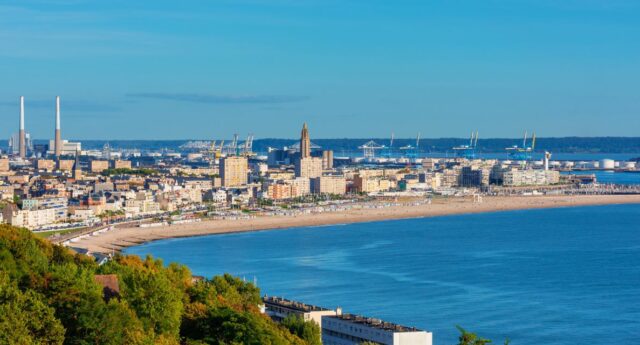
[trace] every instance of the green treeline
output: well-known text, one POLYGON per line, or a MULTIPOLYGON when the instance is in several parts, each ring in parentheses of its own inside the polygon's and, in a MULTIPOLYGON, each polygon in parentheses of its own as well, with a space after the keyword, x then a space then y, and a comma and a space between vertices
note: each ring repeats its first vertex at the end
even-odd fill
POLYGON ((110 169, 103 170, 101 174, 104 176, 121 175, 136 175, 147 176, 157 174, 157 171, 153 169, 143 168, 138 169, 120 168, 108 168, 110 169))
POLYGON ((290 320, 284 325, 278 325, 259 312, 260 292, 254 285, 228 275, 193 282, 191 273, 187 267, 176 264, 164 265, 162 261, 148 257, 144 260, 134 256, 118 256, 100 267, 90 258, 36 237, 27 230, 0 224, 0 344, 265 344, 319 344, 320 334, 317 326, 301 320, 290 320), (107 299, 102 286, 96 282, 95 275, 117 275, 119 294, 107 299))

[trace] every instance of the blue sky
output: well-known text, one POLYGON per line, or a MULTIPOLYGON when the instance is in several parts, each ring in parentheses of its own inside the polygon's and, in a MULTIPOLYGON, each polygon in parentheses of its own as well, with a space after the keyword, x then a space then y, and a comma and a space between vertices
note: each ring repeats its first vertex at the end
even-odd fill
POLYGON ((540 0, 396 1, 302 0, 156 1, 3 0, 0 5, 0 139, 17 130, 18 96, 26 96, 27 130, 39 139, 53 136, 54 96, 61 95, 63 137, 85 139, 146 139, 229 138, 234 133, 254 133, 256 138, 297 136, 303 121, 309 122, 311 137, 388 137, 392 131, 398 137, 414 137, 419 130, 423 137, 466 137, 471 130, 479 130, 481 137, 519 137, 524 130, 535 130, 539 136, 640 136, 640 2, 633 0, 540 0))

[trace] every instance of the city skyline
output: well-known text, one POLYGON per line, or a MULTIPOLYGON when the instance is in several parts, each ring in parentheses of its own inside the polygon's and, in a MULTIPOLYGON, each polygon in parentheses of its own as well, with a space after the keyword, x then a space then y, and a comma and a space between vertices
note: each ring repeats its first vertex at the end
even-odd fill
POLYGON ((566 136, 636 136, 640 123, 640 104, 634 90, 638 89, 640 48, 634 43, 640 35, 640 5, 629 1, 552 1, 432 3, 410 2, 391 5, 381 2, 256 1, 192 3, 187 8, 165 0, 148 5, 120 1, 98 4, 82 1, 28 1, 9 1, 0 7, 0 28, 4 38, 0 44, 0 73, 5 77, 0 89, 0 119, 9 126, 0 127, 0 137, 7 138, 17 130, 18 96, 25 96, 26 129, 35 138, 50 139, 54 97, 62 96, 63 137, 79 139, 177 139, 231 137, 233 133, 253 132, 259 137, 293 138, 301 122, 308 122, 316 138, 359 138, 396 136, 410 138, 421 132, 424 137, 466 137, 471 130, 479 130, 481 137, 517 138, 526 129, 536 129, 541 137, 566 136))

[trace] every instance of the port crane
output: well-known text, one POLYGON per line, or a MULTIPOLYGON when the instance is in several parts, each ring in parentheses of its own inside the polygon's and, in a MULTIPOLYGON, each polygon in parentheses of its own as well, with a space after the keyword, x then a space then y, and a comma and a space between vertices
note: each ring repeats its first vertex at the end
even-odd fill
POLYGON ((404 152, 403 156, 406 158, 413 159, 417 158, 418 153, 421 134, 422 133, 418 132, 416 139, 415 147, 410 144, 407 145, 399 148, 404 152))
POLYGON ((462 145, 456 146, 452 148, 454 150, 455 156, 459 158, 474 159, 476 158, 476 149, 477 145, 478 137, 479 136, 478 131, 471 133, 470 139, 468 145, 462 145))
POLYGON ((506 148, 506 150, 510 159, 522 161, 528 161, 532 160, 533 152, 535 150, 536 136, 535 131, 533 133, 530 146, 527 146, 527 138, 528 132, 525 130, 522 147, 515 145, 511 147, 506 148))
POLYGON ((358 148, 363 150, 363 155, 365 159, 371 159, 375 157, 375 150, 384 149, 385 147, 384 145, 380 145, 375 142, 375 141, 371 140, 370 141, 358 147, 358 148))

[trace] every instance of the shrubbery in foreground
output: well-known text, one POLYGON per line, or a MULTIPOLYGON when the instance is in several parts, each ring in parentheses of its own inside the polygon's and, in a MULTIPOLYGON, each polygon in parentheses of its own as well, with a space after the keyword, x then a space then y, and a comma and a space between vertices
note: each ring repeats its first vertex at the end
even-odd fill
POLYGON ((260 292, 255 286, 229 275, 217 276, 210 280, 192 282, 191 272, 185 266, 174 264, 164 266, 161 260, 155 260, 150 257, 143 260, 135 256, 117 256, 107 264, 99 266, 89 257, 73 253, 65 248, 35 237, 27 230, 0 225, 0 343, 29 344, 309 344, 290 332, 289 328, 309 339, 319 339, 319 329, 295 323, 287 327, 276 324, 259 312, 260 292), (95 275, 115 274, 118 278, 119 296, 104 298, 103 287, 95 281, 95 275))

